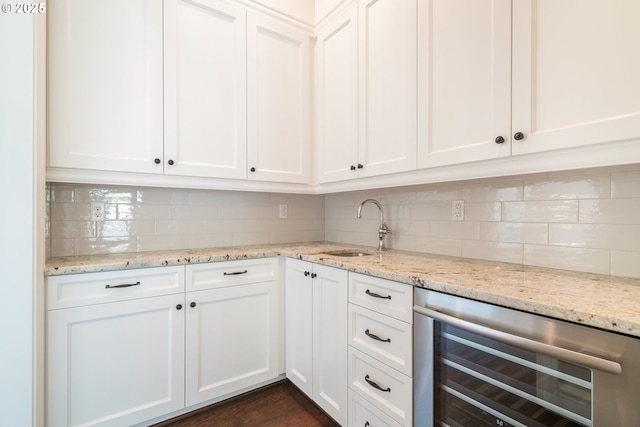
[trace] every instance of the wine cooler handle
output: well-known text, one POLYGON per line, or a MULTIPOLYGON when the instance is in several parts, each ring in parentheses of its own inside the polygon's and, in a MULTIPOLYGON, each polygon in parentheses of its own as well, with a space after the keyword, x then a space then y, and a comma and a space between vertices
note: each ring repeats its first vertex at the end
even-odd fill
POLYGON ((432 309, 414 305, 414 312, 424 315, 440 322, 445 323, 470 332, 526 350, 542 354, 591 369, 617 375, 621 374, 622 368, 620 364, 616 362, 540 342, 526 338, 510 334, 454 317, 432 309))

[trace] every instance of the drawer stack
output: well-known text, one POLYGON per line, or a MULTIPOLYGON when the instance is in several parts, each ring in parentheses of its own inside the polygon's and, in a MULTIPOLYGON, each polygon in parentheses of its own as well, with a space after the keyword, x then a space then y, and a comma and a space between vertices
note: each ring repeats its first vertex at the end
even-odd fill
POLYGON ((411 426, 413 418, 412 397, 413 381, 412 343, 413 297, 413 288, 409 285, 350 272, 349 280, 349 425, 411 426))

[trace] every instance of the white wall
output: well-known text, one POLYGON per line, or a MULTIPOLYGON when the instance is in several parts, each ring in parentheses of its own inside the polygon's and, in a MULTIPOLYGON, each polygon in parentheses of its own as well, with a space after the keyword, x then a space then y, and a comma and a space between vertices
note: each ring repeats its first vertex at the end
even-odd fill
POLYGON ((0 314, 0 427, 41 425, 39 417, 42 403, 39 395, 43 381, 40 369, 41 358, 37 356, 41 350, 41 308, 39 296, 42 292, 42 258, 44 217, 39 211, 43 205, 43 168, 39 157, 43 136, 36 131, 43 128, 41 106, 36 100, 42 93, 39 87, 41 74, 36 71, 40 64, 36 46, 42 42, 41 33, 43 16, 22 15, 0 12, 0 151, 3 159, 0 175, 0 192, 4 203, 0 211, 0 267, 3 277, 0 283, 0 299, 2 303, 0 314))

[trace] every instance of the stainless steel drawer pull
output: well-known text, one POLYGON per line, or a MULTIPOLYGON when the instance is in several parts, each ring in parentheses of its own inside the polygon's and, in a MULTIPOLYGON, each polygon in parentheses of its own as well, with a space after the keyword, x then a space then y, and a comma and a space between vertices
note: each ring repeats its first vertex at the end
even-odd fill
POLYGON ((245 270, 243 271, 234 272, 228 273, 229 272, 224 272, 223 275, 227 276, 234 275, 238 275, 245 274, 249 271, 245 270))
POLYGON ((376 335, 369 332, 369 329, 366 329, 365 332, 366 335, 371 338, 378 341, 391 343, 389 342, 391 342, 390 338, 383 339, 376 335))
POLYGON ((365 376, 365 380, 368 384, 377 389, 384 392, 391 392, 391 390, 389 387, 385 388, 384 389, 375 382, 369 379, 369 375, 368 374, 365 376))
POLYGON ((110 289, 120 288, 124 288, 141 285, 141 283, 139 280, 138 282, 125 284, 113 285, 106 285, 105 288, 110 289))
POLYGON ((368 295, 372 297, 391 300, 391 296, 389 295, 385 296, 372 292, 368 289, 364 292, 368 295))
POLYGON ((622 371, 621 365, 617 362, 555 346, 504 332, 480 325, 451 316, 432 309, 414 305, 414 312, 424 315, 433 319, 485 337, 493 339, 519 348, 546 355, 561 360, 604 372, 619 375, 622 371))

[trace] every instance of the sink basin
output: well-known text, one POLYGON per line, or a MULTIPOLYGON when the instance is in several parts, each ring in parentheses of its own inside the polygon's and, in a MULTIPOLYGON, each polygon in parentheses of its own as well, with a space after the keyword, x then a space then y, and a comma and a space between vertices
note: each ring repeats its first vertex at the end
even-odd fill
POLYGON ((322 254, 333 256, 344 257, 354 257, 369 256, 374 254, 375 253, 365 252, 364 251, 345 249, 347 250, 339 250, 323 252, 322 254))

